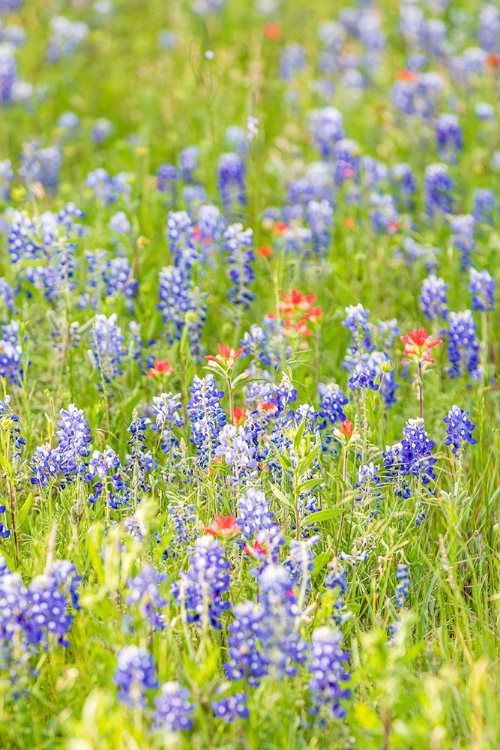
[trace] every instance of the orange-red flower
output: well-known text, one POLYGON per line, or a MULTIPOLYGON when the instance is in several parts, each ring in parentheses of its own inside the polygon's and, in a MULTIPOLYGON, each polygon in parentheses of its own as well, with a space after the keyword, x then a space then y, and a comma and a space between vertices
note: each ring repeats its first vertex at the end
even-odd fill
POLYGON ((233 420, 235 425, 240 425, 244 423, 248 415, 249 411, 246 407, 239 407, 235 406, 233 414, 233 420))
POLYGON ((345 437, 351 437, 353 434, 354 429, 354 425, 353 422, 348 419, 346 419, 340 424, 340 429, 342 433, 345 437))
POLYGON ((245 545, 244 550, 245 553, 253 557, 260 557, 264 556, 267 552, 267 548, 265 545, 261 545, 258 541, 254 541, 253 545, 249 543, 245 545))
POLYGON ((406 332, 405 336, 401 336, 401 340, 404 344, 404 349, 403 351, 404 357, 412 360, 419 364, 426 363, 433 364, 435 360, 430 356, 430 350, 436 346, 442 343, 442 340, 436 339, 429 335, 424 327, 406 332))
POLYGON ((271 247, 267 246, 261 246, 257 251, 258 255, 262 257, 268 258, 272 256, 273 255, 273 251, 271 247))
POLYGON ((234 350, 229 344, 222 344, 218 343, 218 355, 206 355, 204 358, 210 362, 222 363, 229 367, 234 366, 234 361, 240 357, 244 350, 244 347, 234 350))
POLYGON ((276 221, 273 226, 273 231, 278 234, 282 234, 284 232, 288 229, 288 224, 287 226, 286 222, 280 221, 276 221))
POLYGON ((281 36, 281 28, 278 24, 270 22, 270 23, 265 24, 264 29, 264 35, 267 39, 272 40, 278 40, 281 36))
MULTIPOLYGON (((317 299, 315 294, 305 295, 296 289, 292 289, 289 295, 280 290, 279 314, 284 328, 285 334, 292 335, 297 335, 302 338, 310 337, 314 332, 307 325, 314 323, 320 319, 322 314, 321 307, 311 304, 317 299)), ((276 313, 271 313, 267 316, 272 318, 276 317, 276 313)))
POLYGON ((236 523, 236 516, 232 515, 228 516, 216 515, 214 520, 208 527, 204 527, 206 532, 220 539, 230 539, 236 536, 240 533, 241 529, 236 523))
POLYGON ((500 55, 491 53, 492 54, 488 54, 487 58, 487 62, 491 67, 496 68, 500 67, 500 55))
POLYGON ((174 371, 170 364, 169 359, 161 360, 155 359, 154 367, 147 372, 147 376, 152 377, 157 377, 161 375, 171 375, 174 371))
POLYGON ((411 71, 404 69, 397 73, 397 79, 402 81, 409 82, 416 82, 418 79, 418 75, 411 71))

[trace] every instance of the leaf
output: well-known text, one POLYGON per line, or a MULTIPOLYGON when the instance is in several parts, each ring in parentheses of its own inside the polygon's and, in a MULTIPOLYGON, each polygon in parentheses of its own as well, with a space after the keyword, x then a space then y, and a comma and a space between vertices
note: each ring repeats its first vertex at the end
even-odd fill
POLYGON ((305 428, 305 416, 301 422, 297 429, 297 430, 293 439, 293 445, 295 453, 298 454, 302 440, 305 428))
POLYGON ((321 446, 317 445, 307 456, 298 463, 297 469, 297 473, 301 476, 307 472, 314 462, 318 456, 321 450, 321 446))
POLYGON ((29 493, 28 497, 22 506, 17 517, 18 525, 20 527, 22 527, 24 522, 25 521, 32 506, 33 502, 33 493, 29 493))
POLYGON ((381 731, 382 727, 381 719, 376 712, 365 704, 359 702, 354 709, 355 719, 361 728, 367 731, 381 731))
POLYGON ((317 573, 325 567, 331 557, 330 553, 324 552, 316 556, 314 560, 313 569, 313 574, 317 573))
POLYGON ((271 489, 276 498, 289 507, 293 508, 294 506, 292 501, 288 498, 286 496, 276 485, 271 485, 271 489))
POLYGON ((330 520, 342 514, 343 510, 342 508, 332 508, 319 511, 306 516, 302 521, 302 525, 308 525, 330 520))
POLYGON ((323 480, 320 478, 312 478, 314 479, 307 480, 299 485, 297 489, 298 494, 304 494, 309 491, 321 484, 323 480))

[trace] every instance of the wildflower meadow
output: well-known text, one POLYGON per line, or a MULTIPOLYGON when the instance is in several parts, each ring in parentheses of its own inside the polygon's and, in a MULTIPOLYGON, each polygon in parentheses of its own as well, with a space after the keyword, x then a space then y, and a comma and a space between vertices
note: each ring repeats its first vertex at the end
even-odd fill
POLYGON ((145 0, 0 0, 0 749, 87 750, 498 750, 500 746, 500 444, 498 283, 500 275, 500 5, 494 0, 145 0))

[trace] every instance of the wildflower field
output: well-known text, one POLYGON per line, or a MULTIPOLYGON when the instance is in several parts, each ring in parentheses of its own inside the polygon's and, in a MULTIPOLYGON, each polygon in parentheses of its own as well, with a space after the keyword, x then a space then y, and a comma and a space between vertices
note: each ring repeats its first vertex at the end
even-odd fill
POLYGON ((500 746, 500 626, 499 315, 495 301, 500 265, 500 7, 497 0, 367 0, 312 3, 286 0, 0 0, 0 749, 95 750, 223 749, 240 750, 497 750, 500 746))

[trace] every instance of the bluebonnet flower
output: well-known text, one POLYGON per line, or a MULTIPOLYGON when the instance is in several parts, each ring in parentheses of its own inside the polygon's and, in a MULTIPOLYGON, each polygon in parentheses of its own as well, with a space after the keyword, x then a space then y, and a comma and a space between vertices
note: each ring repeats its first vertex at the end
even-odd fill
POLYGON ((130 197, 131 190, 125 173, 120 173, 112 176, 103 168, 99 168, 88 174, 85 181, 85 185, 91 189, 95 200, 105 206, 107 206, 118 201, 122 196, 126 199, 130 197))
POLYGON ((25 630, 28 607, 28 592, 22 581, 21 576, 17 573, 11 573, 4 560, 0 555, 0 665, 5 676, 16 676, 23 662, 29 658, 30 652, 30 645, 26 638, 25 630))
POLYGON ((225 221, 218 208, 209 204, 199 206, 198 213, 198 218, 199 240, 201 244, 204 255, 209 254, 212 249, 216 249, 221 241, 225 228, 225 221))
POLYGON ((450 362, 448 373, 451 378, 457 378, 466 371, 473 380, 479 380, 480 376, 479 358, 480 346, 476 332, 477 328, 470 310, 466 310, 457 313, 453 311, 449 313, 448 345, 447 349, 450 362))
POLYGON ((15 86, 18 80, 18 74, 17 65, 14 52, 15 52, 13 45, 6 43, 0 43, 0 104, 10 102, 14 98, 15 86))
POLYGON ((411 198, 416 192, 417 188, 415 178, 411 166, 405 163, 401 163, 393 166, 390 171, 391 182, 399 193, 400 199, 403 203, 408 203, 411 198))
POLYGON ((494 214, 497 210, 497 203, 495 195, 493 191, 489 189, 476 189, 474 192, 474 200, 473 215, 476 223, 493 224, 493 220, 494 214))
POLYGON ((311 640, 311 649, 308 667, 311 677, 308 687, 311 695, 312 704, 309 712, 315 716, 319 716, 320 723, 325 723, 329 719, 333 718, 340 719, 345 717, 346 713, 340 702, 350 697, 350 691, 342 685, 349 681, 350 677, 344 666, 349 657, 347 652, 342 651, 342 633, 325 626, 314 629, 311 640))
POLYGON ((343 138, 336 142, 333 148, 334 168, 335 179, 337 184, 341 185, 348 180, 353 180, 358 181, 361 167, 361 150, 359 144, 351 139, 343 138))
POLYGON ((469 214, 452 216, 449 221, 452 234, 451 238, 454 245, 460 252, 461 258, 461 266, 462 270, 469 268, 471 264, 470 254, 475 247, 474 235, 475 223, 474 217, 469 214))
POLYGON ((397 581, 395 598, 396 609, 402 609, 409 592, 410 580, 408 565, 402 564, 398 564, 397 568, 396 577, 397 581))
POLYGON ((176 556, 179 549, 191 551, 190 547, 197 535, 195 524, 197 520, 194 505, 181 501, 170 502, 167 507, 169 514, 169 519, 173 528, 174 533, 170 540, 170 545, 167 551, 167 556, 176 556))
MULTIPOLYGON (((0 539, 5 539, 9 538, 10 534, 10 530, 5 526, 5 522, 4 521, 0 521, 0 539)), ((0 516, 5 513, 6 509, 6 507, 4 504, 0 504, 0 516)), ((0 653, 0 659, 1 657, 1 651, 0 653)), ((0 647, 1 649, 1 644, 0 647)))
POLYGON ((163 393, 157 397, 153 397, 153 402, 152 409, 155 416, 155 423, 151 429, 158 431, 161 435, 161 449, 167 454, 175 450, 178 446, 179 442, 173 431, 173 427, 180 428, 184 427, 184 418, 181 412, 182 405, 180 399, 180 394, 163 393))
POLYGON ((177 190, 177 183, 179 179, 179 172, 175 166, 168 164, 163 164, 157 169, 156 178, 157 190, 161 193, 166 194, 169 204, 173 206, 176 202, 177 190))
POLYGON ((13 173, 11 161, 9 159, 5 159, 0 161, 0 199, 3 201, 8 201, 10 198, 12 181, 14 176, 13 173))
POLYGON ((133 301, 137 294, 138 288, 138 284, 137 280, 133 278, 131 267, 127 258, 116 257, 106 261, 102 264, 101 271, 102 280, 105 286, 104 292, 106 297, 112 297, 119 294, 123 295, 127 302, 127 306, 132 310, 134 309, 133 301))
POLYGON ((366 352, 372 351, 374 347, 372 340, 373 332, 373 328, 368 321, 370 312, 360 304, 353 306, 349 306, 345 308, 346 316, 342 323, 342 325, 351 331, 351 339, 347 354, 343 364, 344 369, 352 370, 356 364, 360 364, 363 360, 363 349, 366 352))
POLYGON ((420 301, 421 308, 426 317, 431 320, 439 318, 446 320, 449 311, 446 291, 447 292, 448 286, 442 278, 438 278, 433 274, 423 281, 421 290, 420 301))
POLYGON ((111 217, 109 222, 109 226, 112 231, 120 235, 127 235, 131 233, 132 227, 125 212, 123 211, 119 211, 111 217))
POLYGON ((296 74, 297 73, 305 69, 307 63, 305 50, 303 46, 299 44, 289 44, 282 49, 280 60, 279 69, 282 80, 288 83, 293 80, 296 74))
POLYGON ((233 303, 247 308, 255 295, 247 288, 255 276, 252 265, 255 258, 252 245, 253 239, 252 229, 243 230, 242 224, 237 223, 229 226, 224 234, 224 247, 229 257, 229 275, 232 285, 229 294, 229 300, 233 303))
POLYGON ((182 190, 182 199, 185 205, 186 209, 190 215, 195 215, 201 205, 207 201, 207 194, 205 188, 201 185, 194 184, 185 186, 182 190))
POLYGON ((399 217, 393 196, 387 193, 380 193, 372 192, 369 197, 369 204, 372 208, 370 211, 370 220, 375 231, 380 232, 386 232, 390 234, 399 228, 399 217))
POLYGON ((319 408, 319 414, 323 421, 319 429, 324 429, 328 423, 333 424, 344 421, 346 417, 343 407, 347 405, 349 401, 347 397, 339 386, 336 383, 318 384, 318 393, 320 397, 319 408))
POLYGON ((456 154, 463 149, 463 134, 457 116, 452 114, 441 114, 438 118, 436 125, 436 140, 439 154, 441 158, 446 158, 451 161, 456 161, 456 154))
MULTIPOLYGON (((49 636, 57 636, 57 643, 62 646, 68 646, 68 635, 74 618, 69 611, 69 605, 74 595, 68 601, 68 592, 66 586, 68 582, 65 576, 61 575, 62 571, 56 569, 55 574, 51 570, 33 579, 28 589, 28 608, 26 614, 26 623, 25 632, 30 643, 34 645, 47 645, 49 641, 49 636)), ((70 566, 74 571, 74 566, 70 566)))
POLYGON ((469 412, 462 409, 454 404, 448 414, 443 420, 447 424, 445 444, 453 446, 452 451, 457 457, 464 443, 467 442, 473 445, 477 443, 477 439, 471 435, 476 426, 469 420, 469 412))
POLYGON ((309 129, 318 150, 322 158, 326 159, 333 156, 336 143, 341 140, 344 136, 343 117, 340 111, 334 107, 327 107, 325 108, 311 111, 308 116, 309 124, 309 129))
POLYGON ((126 462, 124 466, 124 472, 127 476, 129 484, 135 505, 138 501, 139 491, 146 493, 150 491, 148 475, 156 468, 157 464, 146 444, 146 431, 149 423, 149 419, 139 416, 135 409, 129 427, 129 439, 127 445, 127 449, 126 462))
POLYGON ((199 167, 199 153, 200 151, 198 146, 189 146, 180 151, 179 157, 179 161, 182 180, 187 183, 195 182, 195 174, 194 174, 199 167))
POLYGON ((162 313, 162 317, 163 323, 167 325, 167 342, 172 344, 175 339, 180 339, 186 322, 186 314, 191 308, 191 300, 189 280, 185 276, 180 269, 174 266, 170 266, 162 269, 159 276, 159 298, 160 302, 158 306, 162 313))
POLYGON ((26 445, 26 439, 22 437, 19 425, 19 417, 14 413, 10 404, 10 396, 6 395, 2 401, 0 398, 0 428, 3 433, 7 434, 9 441, 12 445, 13 449, 12 454, 12 459, 20 460, 22 446, 26 445))
POLYGON ((482 48, 488 52, 493 53, 498 51, 500 40, 500 9, 491 3, 485 3, 481 8, 479 15, 478 37, 482 48))
POLYGON ((234 722, 234 720, 238 718, 245 719, 249 717, 249 712, 247 704, 247 697, 245 693, 237 693, 224 698, 218 699, 211 704, 216 717, 222 719, 224 722, 229 724, 234 722))
POLYGON ((173 257, 175 267, 179 268, 186 278, 189 277, 193 265, 199 258, 199 253, 195 244, 194 230, 192 221, 187 211, 169 212, 167 222, 167 235, 169 240, 171 253, 173 257))
POLYGON ((236 211, 237 207, 246 206, 245 176, 245 166, 241 157, 234 153, 224 153, 219 158, 217 172, 218 187, 225 212, 229 214, 236 211))
POLYGON ((356 390, 360 388, 364 389, 368 389, 376 391, 380 389, 380 383, 376 383, 375 381, 379 374, 377 370, 368 364, 366 365, 361 364, 356 365, 348 381, 348 385, 351 390, 356 390))
POLYGON ((59 470, 66 475, 68 480, 74 477, 81 476, 86 466, 86 462, 82 460, 88 457, 91 451, 90 444, 92 440, 88 421, 85 417, 83 411, 78 409, 74 404, 70 404, 67 409, 61 409, 58 425, 60 429, 57 431, 58 443, 57 449, 59 470))
MULTIPOLYGON (((380 467, 371 463, 361 465, 358 470, 358 479, 354 486, 361 493, 355 497, 356 501, 365 503, 375 499, 375 506, 378 507, 378 500, 383 497, 379 490, 382 484, 379 472, 380 467)), ((373 515, 378 511, 374 510, 373 515)))
POLYGON ((54 560, 50 566, 49 571, 50 575, 56 580, 57 584, 64 592, 66 596, 68 606, 70 605, 75 610, 80 610, 81 606, 79 602, 79 589, 81 582, 81 577, 78 573, 75 565, 67 560, 54 560))
POLYGON ((112 123, 108 119, 104 118, 97 118, 94 123, 91 132, 91 138, 93 142, 97 144, 101 144, 108 138, 111 133, 112 129, 112 123))
POLYGON ((148 690, 156 689, 158 685, 155 666, 152 655, 145 649, 134 645, 123 647, 117 654, 117 665, 113 679, 118 688, 118 694, 119 700, 132 708, 144 707, 146 703, 146 695, 148 690))
POLYGON ((165 618, 161 611, 167 602, 160 592, 159 587, 166 579, 166 575, 161 573, 150 565, 145 564, 139 574, 127 581, 127 605, 134 607, 138 605, 139 611, 144 618, 149 622, 153 630, 163 630, 165 627, 165 618))
POLYGON ((433 217, 438 213, 451 214, 453 209, 453 198, 454 184, 448 173, 448 167, 444 164, 438 163, 426 166, 424 184, 426 210, 429 216, 433 217))
POLYGON ((112 508, 116 508, 120 506, 128 503, 130 493, 129 489, 124 483, 121 476, 121 462, 119 457, 114 450, 107 446, 103 452, 94 450, 87 465, 86 470, 85 478, 87 482, 93 481, 92 490, 88 497, 89 502, 93 504, 104 494, 105 500, 112 508))
POLYGON ((177 681, 169 681, 161 686, 160 694, 154 700, 153 729, 157 731, 168 732, 174 732, 191 729, 193 724, 191 715, 194 710, 194 706, 191 700, 189 689, 183 688, 177 681))
POLYGON ((203 628, 209 621, 213 627, 221 628, 220 620, 222 613, 230 607, 229 602, 224 600, 224 595, 229 591, 230 579, 229 570, 230 564, 218 539, 208 535, 196 539, 194 550, 190 558, 188 572, 181 571, 179 580, 172 586, 172 593, 179 603, 188 622, 202 623, 203 628))
POLYGON ((224 666, 227 677, 232 681, 245 679, 249 685, 255 687, 268 672, 269 662, 265 654, 264 644, 269 632, 269 627, 266 621, 266 611, 260 604, 250 601, 245 601, 234 606, 234 619, 228 627, 228 640, 229 660, 224 666))
POLYGON ((349 614, 345 605, 344 596, 348 593, 347 570, 340 565, 338 561, 332 561, 328 566, 328 572, 324 580, 324 585, 326 589, 336 592, 333 617, 336 623, 340 626, 349 618, 349 614))
POLYGON ((19 326, 18 321, 12 321, 11 323, 2 325, 1 329, 0 350, 0 377, 6 378, 9 383, 15 385, 20 385, 23 377, 22 354, 19 326))
POLYGON ((236 427, 235 425, 227 424, 222 427, 218 436, 218 444, 215 450, 215 456, 224 457, 227 464, 231 469, 234 481, 238 483, 243 482, 253 476, 257 465, 255 457, 255 447, 253 443, 253 434, 242 426, 236 427))
POLYGON ((363 178, 366 185, 369 189, 373 189, 385 182, 389 174, 387 166, 373 157, 366 156, 361 158, 361 163, 363 178))
POLYGON ((96 315, 94 323, 92 346, 92 356, 95 368, 97 369, 105 383, 109 383, 113 381, 116 376, 122 373, 121 365, 126 352, 124 348, 124 339, 120 327, 116 325, 117 315, 114 313, 108 317, 101 314, 96 315))
POLYGON ((198 448, 198 461, 203 467, 214 458, 216 449, 219 443, 219 435, 226 422, 226 415, 221 405, 221 400, 224 395, 224 391, 219 391, 213 374, 209 373, 204 378, 194 377, 193 385, 189 388, 190 396, 187 410, 191 429, 190 441, 198 448))
POLYGON ((496 286, 495 281, 487 270, 477 271, 471 267, 470 270, 470 276, 469 291, 472 296, 472 309, 483 312, 490 311, 494 308, 494 297, 496 286))
POLYGON ((331 239, 331 232, 333 224, 333 207, 327 200, 317 201, 312 200, 307 204, 306 215, 311 228, 313 249, 317 257, 325 256, 329 248, 331 239))
POLYGON ((57 478, 60 468, 60 456, 56 449, 52 448, 49 443, 37 448, 34 452, 31 462, 31 471, 33 475, 30 479, 31 484, 37 484, 41 487, 46 486, 50 480, 57 478))
POLYGON ((433 467, 437 460, 431 455, 435 443, 429 439, 426 432, 423 419, 409 419, 403 431, 404 437, 400 443, 386 449, 383 456, 388 479, 394 481, 394 491, 403 498, 411 496, 411 489, 407 480, 413 476, 420 479, 425 486, 435 479, 435 473, 433 467))
POLYGON ((259 532, 268 529, 275 523, 274 514, 270 508, 270 503, 263 492, 254 488, 247 488, 238 498, 236 506, 237 514, 236 523, 240 529, 244 539, 249 540, 259 532))
POLYGON ((49 62, 55 62, 62 58, 71 55, 77 47, 85 38, 88 34, 89 30, 87 25, 83 22, 79 21, 72 21, 63 16, 57 16, 52 18, 50 22, 51 32, 46 55, 49 62))
POLYGON ((303 591, 308 591, 310 584, 310 575, 314 566, 314 558, 313 547, 319 542, 319 536, 315 535, 306 540, 292 540, 290 543, 290 551, 282 566, 289 572, 293 586, 301 586, 303 591))
POLYGON ((40 184, 48 191, 53 194, 56 192, 59 182, 60 171, 62 162, 62 156, 61 151, 58 145, 48 147, 41 149, 36 141, 34 141, 23 144, 23 149, 21 154, 19 174, 27 188, 31 190, 36 184, 40 184))
POLYGON ((236 152, 239 156, 244 157, 246 156, 248 150, 247 143, 247 134, 243 128, 235 125, 232 125, 227 128, 225 132, 225 140, 231 151, 236 152))
POLYGON ((476 115, 480 121, 488 121, 494 118, 495 111, 494 107, 490 104, 486 102, 478 102, 475 106, 475 111, 476 115))
POLYGON ((66 136, 73 134, 77 131, 80 123, 80 119, 77 114, 71 111, 67 111, 62 114, 59 118, 57 122, 57 126, 60 131, 66 136))

